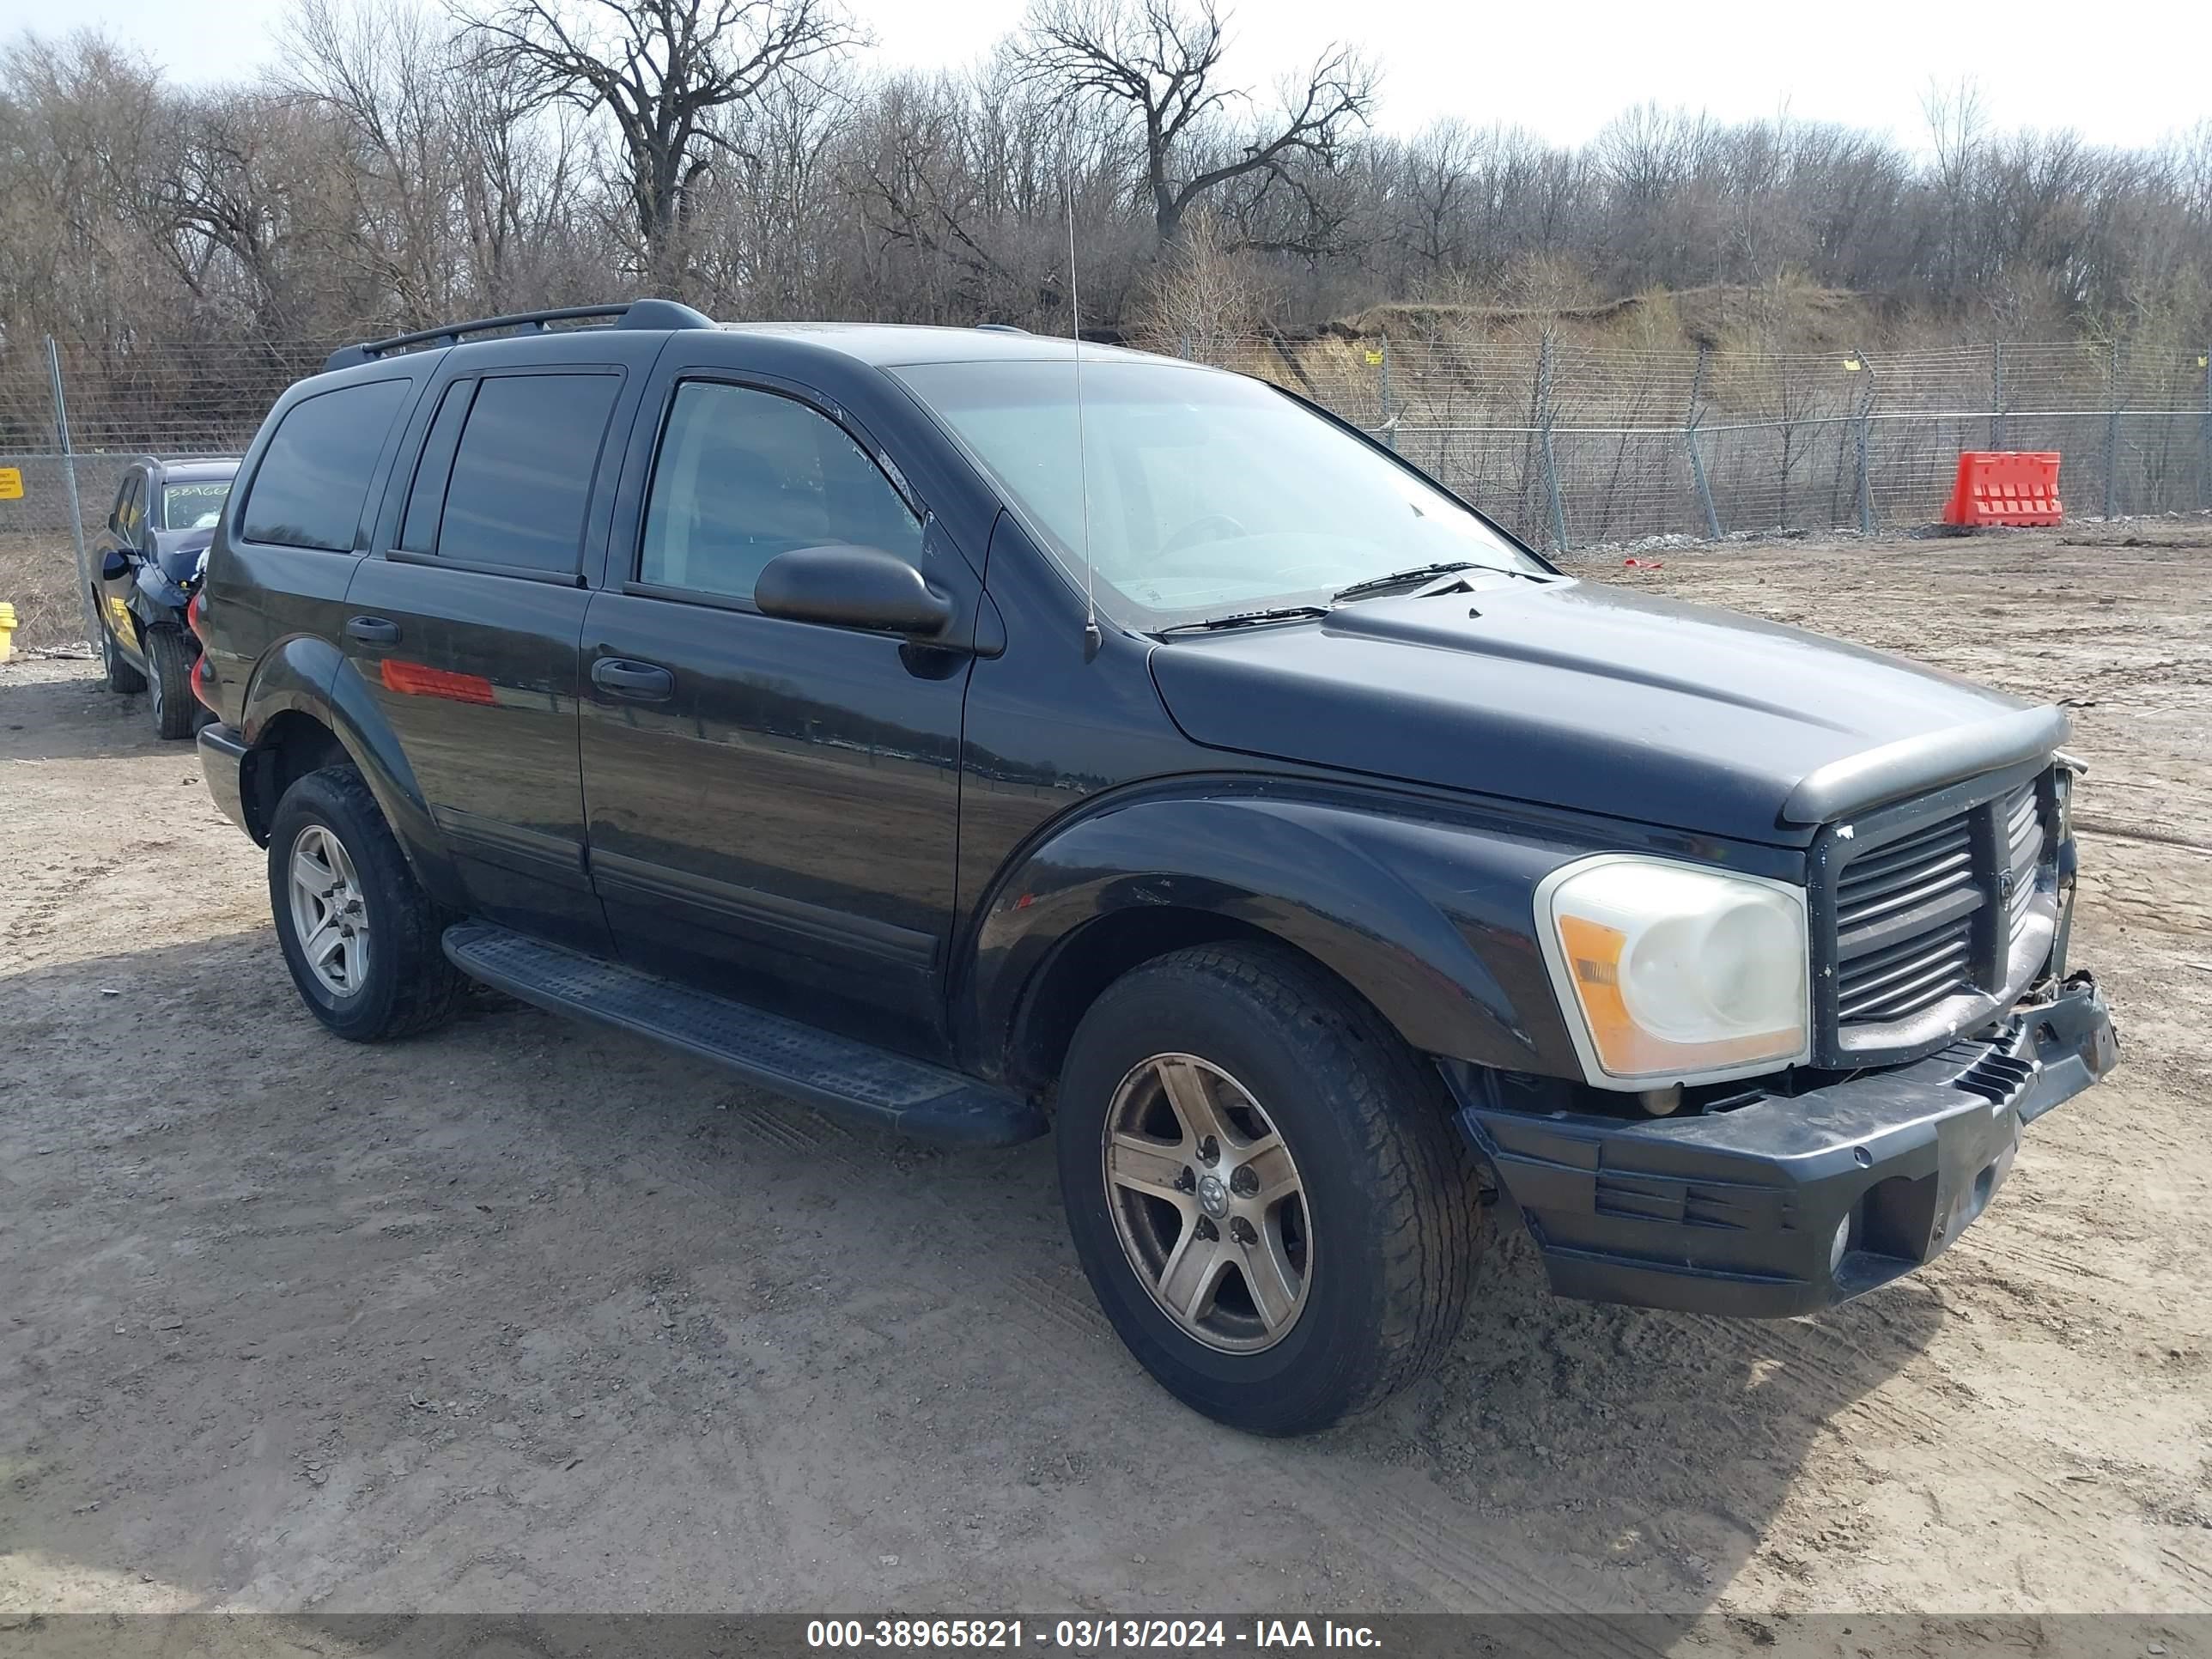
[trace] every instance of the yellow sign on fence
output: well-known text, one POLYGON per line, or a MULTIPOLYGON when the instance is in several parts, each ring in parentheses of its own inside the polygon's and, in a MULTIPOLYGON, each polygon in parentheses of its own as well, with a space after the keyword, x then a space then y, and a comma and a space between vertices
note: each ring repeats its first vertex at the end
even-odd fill
POLYGON ((13 467, 0 467, 0 500, 18 500, 23 497, 24 492, 21 469, 13 467))

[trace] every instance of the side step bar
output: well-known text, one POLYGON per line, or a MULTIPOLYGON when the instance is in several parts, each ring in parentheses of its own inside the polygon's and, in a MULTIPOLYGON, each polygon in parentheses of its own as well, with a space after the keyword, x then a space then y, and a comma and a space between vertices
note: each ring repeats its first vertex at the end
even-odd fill
POLYGON ((580 1016, 632 1032, 719 1065, 750 1081, 856 1121, 934 1142, 975 1146, 1011 1146, 1045 1133, 1045 1116, 1032 1103, 947 1070, 636 970, 477 921, 448 927, 441 939, 446 956, 463 972, 514 996, 556 1012, 580 1016))

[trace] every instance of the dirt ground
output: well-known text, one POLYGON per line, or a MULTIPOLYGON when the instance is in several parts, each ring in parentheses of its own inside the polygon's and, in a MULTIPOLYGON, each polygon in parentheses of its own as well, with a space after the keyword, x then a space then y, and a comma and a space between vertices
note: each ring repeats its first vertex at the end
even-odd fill
POLYGON ((2124 1069, 2033 1128, 2000 1200, 1921 1275, 1813 1320, 1749 1324, 1553 1302, 1523 1240, 1496 1241, 1479 1310, 1443 1372, 1354 1426, 1298 1443, 1243 1439, 1183 1411, 1140 1374, 1097 1314, 1066 1241, 1047 1146, 953 1156, 846 1130, 637 1042, 514 1007, 484 1008, 428 1039, 365 1050, 325 1037, 299 1007, 270 933, 260 855, 210 805, 189 746, 156 743, 143 700, 105 694, 86 661, 27 660, 0 669, 0 1619, 58 1610, 1632 1610, 1717 1613, 1754 1643, 1777 1614, 1835 1611, 2212 1613, 2212 523, 2197 520, 1922 542, 1667 550, 1656 571, 1588 555, 1580 569, 1844 634, 2073 708, 2087 779, 2077 958, 2100 971, 2123 1026, 2124 1069))

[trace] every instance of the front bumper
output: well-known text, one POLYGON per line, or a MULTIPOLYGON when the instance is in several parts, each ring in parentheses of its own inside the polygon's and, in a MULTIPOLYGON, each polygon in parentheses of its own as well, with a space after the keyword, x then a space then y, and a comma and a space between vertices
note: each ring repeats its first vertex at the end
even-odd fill
POLYGON ((2021 1003, 1996 1030, 1908 1065, 1865 1073, 1795 1097, 1769 1095, 1724 1111, 1644 1120, 1516 1111, 1463 1092, 1459 1120, 1527 1222, 1557 1294, 1703 1313, 1777 1317, 1808 1313, 1905 1274, 1945 1249, 1983 1210, 2008 1171, 2024 1125, 2096 1082, 2118 1063, 2117 1041, 2107 1008, 2090 975, 2076 973, 2046 1001, 2021 1003))
POLYGON ((237 731, 227 725, 216 722, 202 726, 196 736, 201 773, 216 803, 231 822, 250 836, 253 833, 244 806, 241 786, 242 764, 247 746, 237 731))

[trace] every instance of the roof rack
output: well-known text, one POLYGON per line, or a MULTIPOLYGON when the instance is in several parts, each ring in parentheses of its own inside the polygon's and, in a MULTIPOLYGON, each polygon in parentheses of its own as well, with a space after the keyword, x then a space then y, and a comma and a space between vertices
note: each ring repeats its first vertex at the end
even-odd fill
POLYGON ((973 325, 977 331, 1024 334, 1030 331, 1018 326, 1001 322, 990 321, 973 325))
POLYGON ((622 304, 571 307, 514 313, 463 322, 339 348, 326 360, 324 373, 362 365, 393 352, 424 344, 455 345, 465 336, 513 329, 544 334, 553 323, 601 319, 614 319, 613 326, 645 330, 666 330, 715 327, 714 321, 695 309, 675 301, 648 298, 622 304))

